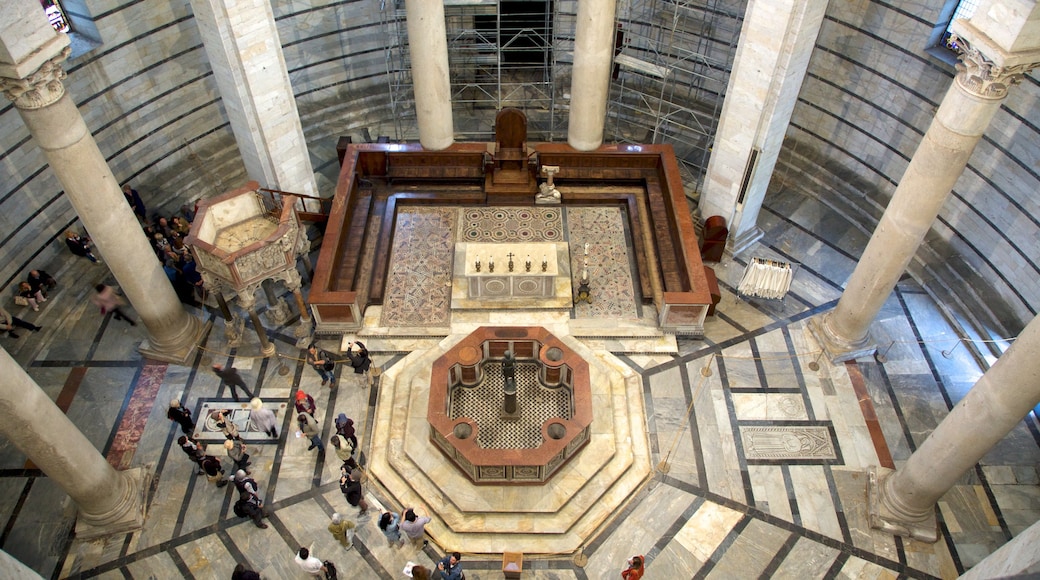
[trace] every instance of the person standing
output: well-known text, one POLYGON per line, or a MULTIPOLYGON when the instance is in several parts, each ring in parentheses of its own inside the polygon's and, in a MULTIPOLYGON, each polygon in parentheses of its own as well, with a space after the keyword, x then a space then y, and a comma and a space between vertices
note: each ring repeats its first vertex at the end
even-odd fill
POLYGON ((36 332, 43 328, 27 322, 10 314, 0 306, 0 332, 6 332, 10 338, 20 338, 14 331, 15 326, 36 332))
POLYGON ((306 413, 312 417, 314 417, 316 413, 316 406, 313 397, 301 390, 298 390, 295 396, 295 408, 298 413, 306 413))
POLYGON ((228 482, 223 476, 225 472, 219 459, 213 456, 205 455, 201 461, 200 465, 207 476, 208 481, 215 484, 218 488, 226 486, 228 482))
POLYGON ((101 314, 106 314, 111 312, 116 320, 123 320, 127 322, 132 326, 136 326, 136 322, 121 311, 120 306, 124 305, 125 301, 118 295, 113 287, 98 283, 95 287, 96 294, 92 298, 92 302, 100 308, 101 314))
POLYGON ((262 518, 266 515, 263 509, 263 501, 260 497, 257 482, 248 476, 248 472, 239 468, 233 479, 240 496, 235 505, 235 513, 241 517, 250 517, 254 522, 257 527, 265 529, 269 527, 266 523, 262 522, 262 518))
POLYGON ((400 519, 398 515, 388 511, 382 513, 378 522, 378 526, 386 538, 390 547, 396 547, 403 544, 399 526, 400 519))
POLYGON ((216 412, 216 426, 222 430, 227 440, 239 440, 241 439, 237 425, 228 417, 229 410, 221 410, 216 412))
POLYGON ((183 435, 179 437, 178 442, 182 450, 189 458, 189 459, 199 467, 197 474, 205 474, 201 461, 205 458, 205 454, 194 439, 187 435, 183 435))
POLYGON ((350 362, 355 374, 362 374, 368 372, 372 363, 369 352, 363 343, 359 341, 350 342, 346 350, 346 354, 350 362))
POLYGON ((423 547, 427 547, 428 541, 424 539, 425 525, 432 521, 429 516, 418 517, 414 508, 408 508, 404 511, 403 520, 400 525, 400 529, 413 544, 417 544, 421 541, 423 547))
POLYGON ((311 443, 307 450, 310 451, 316 447, 319 449, 319 453, 324 452, 324 445, 321 440, 319 426, 314 417, 306 413, 299 413, 297 419, 299 428, 303 435, 309 438, 311 443))
POLYGON ((304 571, 313 576, 317 576, 325 573, 326 569, 321 560, 311 555, 309 549, 305 547, 301 547, 295 559, 296 564, 304 571))
POLYGON ((437 565, 437 567, 432 576, 434 579, 443 580, 462 580, 461 554, 456 551, 444 557, 437 565))
POLYGON ((340 413, 335 420, 336 430, 337 434, 350 442, 351 447, 355 450, 358 446, 358 440, 356 436, 356 431, 354 425, 354 421, 346 416, 344 413, 340 413))
POLYGON ((313 343, 308 346, 306 362, 311 365, 322 378, 321 387, 329 383, 330 388, 335 388, 335 377, 334 372, 335 366, 335 362, 332 358, 326 351, 318 349, 316 345, 313 343))
POLYGON ((640 580, 643 576, 645 571, 644 566, 644 557, 641 555, 631 557, 627 562, 628 567, 620 573, 625 580, 640 580))
POLYGON ((240 440, 228 440, 223 443, 228 457, 232 459, 236 470, 244 471, 247 476, 250 472, 247 468, 251 464, 245 443, 240 440))
POLYGON ((431 571, 424 566, 416 564, 410 569, 411 576, 413 580, 431 580, 431 571))
POLYGON ((277 426, 277 421, 275 412, 269 409, 264 408, 262 400, 258 398, 253 398, 250 402, 251 411, 250 414, 250 419, 256 430, 266 433, 269 437, 278 439, 277 426))
POLYGON ((252 399, 254 396, 249 390, 237 369, 232 366, 225 368, 219 364, 214 364, 212 367, 213 372, 219 377, 231 388, 233 398, 236 402, 240 401, 237 390, 237 388, 241 388, 248 399, 252 399))
POLYGON ((125 184, 122 189, 125 197, 132 210, 142 223, 146 220, 146 210, 145 205, 139 194, 136 190, 131 188, 130 184, 125 184))
POLYGON ((357 461, 354 456, 355 452, 355 448, 350 444, 349 440, 344 440, 341 435, 336 434, 329 440, 333 447, 338 458, 343 462, 342 467, 348 468, 348 473, 358 467, 357 461))
POLYGON ((185 435, 192 435, 196 425, 191 416, 191 411, 183 407, 178 399, 172 399, 167 414, 168 419, 179 424, 182 431, 185 435))
POLYGON ((247 568, 244 564, 238 562, 232 573, 231 580, 261 580, 261 576, 257 572, 247 568))
POLYGON ((345 548, 351 548, 356 526, 356 523, 344 517, 342 514, 334 513, 331 522, 328 526, 328 530, 339 543, 345 548))
POLYGON ((347 501, 351 506, 359 508, 359 516, 366 514, 369 507, 365 499, 362 487, 360 482, 361 470, 357 469, 351 471, 348 475, 345 469, 341 468, 340 488, 347 501))

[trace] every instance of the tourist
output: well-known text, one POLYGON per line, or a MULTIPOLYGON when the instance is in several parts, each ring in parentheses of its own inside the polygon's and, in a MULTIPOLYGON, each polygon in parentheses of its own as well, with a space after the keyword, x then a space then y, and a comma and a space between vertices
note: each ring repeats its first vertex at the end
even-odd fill
POLYGON ((335 419, 336 433, 350 442, 351 447, 355 450, 358 446, 358 442, 354 425, 354 421, 346 416, 344 413, 340 413, 335 419))
POLYGON ((191 416, 191 411, 183 407, 178 399, 173 399, 170 403, 169 408, 167 413, 168 419, 179 424, 184 435, 192 435, 196 425, 191 416))
POLYGON ((142 223, 146 218, 146 207, 138 192, 128 184, 124 184, 122 190, 127 203, 138 218, 142 223))
POLYGON ((315 343, 308 345, 306 362, 311 365, 322 378, 321 387, 329 383, 330 388, 335 388, 335 376, 334 374, 335 362, 332 358, 326 351, 318 349, 315 343))
POLYGON ((189 459, 199 467, 197 474, 204 474, 205 472, 202 466, 201 461, 205 458, 205 454, 196 440, 187 435, 183 435, 179 437, 178 442, 182 450, 189 458, 189 459))
POLYGON ((232 459, 236 469, 243 471, 247 474, 251 473, 247 468, 251 463, 249 460, 250 455, 246 452, 246 445, 240 440, 235 441, 228 440, 223 443, 227 456, 232 459))
POLYGON ((354 341, 349 343, 345 353, 350 361, 355 374, 362 374, 368 372, 372 362, 368 350, 362 342, 358 341, 354 341))
POLYGON ((351 548, 356 526, 355 522, 344 517, 342 514, 334 513, 331 522, 328 526, 328 530, 339 543, 345 548, 351 548))
POLYGON ((359 508, 359 516, 366 515, 368 508, 367 500, 365 500, 363 490, 360 482, 361 474, 361 469, 355 469, 348 474, 345 468, 341 468, 340 488, 347 501, 351 506, 359 508))
POLYGON ((208 481, 215 484, 217 488, 224 487, 228 482, 223 476, 225 472, 219 459, 213 456, 205 455, 201 461, 200 465, 207 476, 208 481))
POLYGON ((91 242, 89 238, 80 236, 71 230, 65 231, 67 246, 72 253, 78 256, 85 257, 95 264, 102 263, 91 251, 91 242))
POLYGON ((644 571, 644 557, 641 555, 631 557, 627 562, 628 567, 620 573, 625 580, 639 580, 643 577, 644 571))
POLYGON ((253 398, 250 402, 251 411, 250 414, 250 420, 256 430, 264 432, 271 438, 278 438, 277 427, 277 421, 275 412, 269 409, 264 408, 262 400, 258 398, 253 398))
POLYGON ((434 572, 431 577, 440 580, 462 580, 461 554, 458 552, 454 552, 444 557, 438 564, 434 572))
POLYGON ((222 410, 216 411, 215 416, 216 425, 223 433, 228 440, 240 440, 241 438, 237 425, 228 417, 231 411, 226 409, 222 410))
POLYGON ((27 305, 31 306, 34 311, 39 312, 39 304, 46 301, 46 298, 40 290, 34 291, 28 282, 20 282, 17 296, 23 299, 20 301, 16 299, 16 304, 27 305))
POLYGON ((261 576, 257 572, 247 568, 244 564, 238 562, 232 573, 231 580, 261 580, 261 576))
POLYGON ((388 511, 382 513, 378 522, 378 526, 386 538, 390 547, 395 547, 403 544, 399 526, 400 519, 398 515, 388 511))
POLYGON ((111 312, 116 320, 124 320, 132 326, 136 326, 136 323, 121 310, 120 306, 124 305, 125 301, 118 295, 113 287, 103 284, 97 284, 95 287, 96 294, 92 297, 92 302, 99 307, 101 314, 104 315, 111 312))
POLYGON ((317 447, 320 453, 324 451, 324 445, 321 440, 320 435, 320 427, 314 417, 306 413, 299 413, 297 418, 299 429, 302 434, 310 439, 310 446, 306 449, 309 451, 317 447))
POLYGON ((0 333, 6 332, 10 338, 19 338, 19 335, 14 332, 15 327, 23 328, 34 332, 39 331, 43 327, 32 324, 10 314, 0 306, 0 333))
POLYGON ((429 516, 418 517, 414 508, 407 508, 403 514, 403 520, 400 525, 401 530, 413 544, 417 544, 421 541, 423 547, 427 547, 428 541, 424 539, 425 525, 432 521, 429 516))
POLYGON ((335 435, 330 439, 330 443, 333 447, 338 458, 343 462, 341 466, 347 468, 348 473, 359 467, 354 457, 355 452, 355 448, 350 444, 349 440, 345 440, 341 435, 335 435))
POLYGON ((323 575, 326 571, 326 568, 321 560, 311 555, 307 547, 301 547, 295 559, 296 564, 303 570, 309 574, 315 576, 323 575))
POLYGON ((245 382, 237 370, 233 366, 229 366, 225 369, 221 364, 214 364, 212 367, 213 372, 219 377, 231 388, 233 398, 236 402, 240 401, 237 390, 237 388, 241 388, 246 396, 251 399, 254 395, 248 389, 245 382))
POLYGON ((47 295, 47 291, 54 289, 57 285, 56 280, 50 275, 46 271, 35 269, 30 271, 26 281, 34 292, 40 292, 45 298, 47 295))
POLYGON ((263 529, 269 528, 267 524, 262 522, 262 518, 266 515, 263 509, 263 501, 260 497, 257 482, 248 476, 248 472, 241 469, 239 469, 233 478, 236 488, 239 492, 240 496, 234 507, 235 514, 241 517, 250 517, 256 526, 263 529))
POLYGON ((298 413, 306 413, 314 417, 316 413, 316 406, 313 397, 301 390, 298 390, 295 396, 295 408, 298 413))

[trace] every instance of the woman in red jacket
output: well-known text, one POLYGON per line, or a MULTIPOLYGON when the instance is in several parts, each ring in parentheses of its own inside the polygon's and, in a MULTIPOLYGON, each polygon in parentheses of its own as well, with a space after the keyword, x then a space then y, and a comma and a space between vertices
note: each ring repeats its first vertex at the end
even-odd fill
POLYGON ((634 556, 628 560, 628 568, 621 572, 621 576, 626 580, 640 580, 644 573, 644 558, 641 554, 637 556, 634 556))

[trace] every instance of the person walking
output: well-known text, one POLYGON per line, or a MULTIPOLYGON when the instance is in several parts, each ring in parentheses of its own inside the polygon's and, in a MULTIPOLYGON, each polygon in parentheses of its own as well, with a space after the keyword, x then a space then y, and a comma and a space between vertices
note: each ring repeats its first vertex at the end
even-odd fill
POLYGON ((436 570, 432 573, 432 578, 439 580, 461 580, 463 573, 461 563, 461 554, 458 552, 453 552, 438 562, 436 570))
POLYGON ((307 573, 313 576, 318 576, 326 573, 326 568, 321 560, 311 554, 308 548, 301 547, 296 556, 295 561, 298 566, 307 573))
POLYGON ((627 568, 621 572, 622 578, 626 580, 640 580, 643 576, 645 571, 644 566, 644 556, 638 555, 630 558, 627 562, 627 568))
POLYGON ((322 378, 321 387, 329 383, 330 389, 335 387, 335 377, 334 372, 335 366, 335 362, 329 354, 325 351, 317 348, 316 344, 312 343, 308 346, 307 353, 306 362, 311 365, 322 378))
POLYGON ((334 513, 331 522, 328 526, 328 530, 337 541, 345 548, 351 548, 356 526, 355 522, 346 518, 342 514, 334 513))
POLYGON ((98 283, 95 287, 96 294, 92 298, 92 302, 99 307, 102 315, 111 312, 116 320, 123 320, 127 322, 132 326, 136 326, 136 323, 121 310, 120 306, 125 305, 125 301, 118 295, 113 287, 98 283))
POLYGON ((222 381, 230 387, 234 401, 239 402, 240 400, 238 395, 237 388, 241 388, 248 399, 252 399, 254 396, 249 390, 245 382, 237 370, 232 366, 225 367, 220 364, 213 364, 212 369, 215 374, 222 379, 222 381))
POLYGON ((278 437, 276 415, 274 411, 265 408, 261 399, 257 398, 253 398, 250 402, 251 411, 250 414, 250 421, 256 430, 266 433, 269 437, 277 439, 278 437))
POLYGON ((431 518, 427 516, 419 517, 413 508, 407 508, 403 514, 403 520, 400 524, 400 529, 413 544, 417 544, 421 542, 422 547, 426 547, 429 542, 424 538, 425 530, 425 525, 431 522, 431 518))
POLYGON ((351 506, 359 508, 359 516, 365 515, 368 510, 368 504, 364 497, 363 489, 360 482, 361 474, 361 470, 357 469, 347 474, 345 469, 341 469, 340 488, 347 501, 351 506))
POLYGON ((14 331, 15 326, 36 332, 42 329, 42 327, 32 324, 12 315, 0 306, 0 333, 6 332, 10 338, 20 338, 14 331))
POLYGON ((190 410, 182 407, 178 399, 172 399, 167 414, 168 419, 179 424, 182 431, 185 435, 191 435, 197 425, 192 418, 190 410))
POLYGON ((251 462, 249 461, 250 455, 246 451, 246 444, 240 440, 225 440, 224 445, 227 456, 232 459, 236 470, 241 470, 247 475, 251 472, 247 469, 251 462))
POLYGON ((354 456, 355 449, 348 440, 343 439, 341 435, 335 435, 329 440, 333 447, 338 458, 343 462, 341 466, 347 468, 348 473, 358 468, 358 464, 354 456))
POLYGON ((306 449, 309 451, 317 447, 320 453, 324 451, 324 445, 321 440, 320 435, 320 430, 319 425, 312 415, 305 413, 299 413, 297 419, 299 428, 302 434, 310 439, 311 445, 306 449))

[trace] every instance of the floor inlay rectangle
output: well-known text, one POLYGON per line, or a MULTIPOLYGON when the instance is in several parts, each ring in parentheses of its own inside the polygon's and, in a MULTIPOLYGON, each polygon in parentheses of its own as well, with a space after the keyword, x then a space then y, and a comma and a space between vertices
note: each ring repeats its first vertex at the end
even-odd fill
POLYGON ((826 426, 786 425, 758 426, 739 425, 739 429, 748 463, 783 461, 808 461, 814 463, 834 463, 838 458, 832 430, 826 426))

